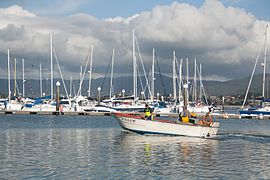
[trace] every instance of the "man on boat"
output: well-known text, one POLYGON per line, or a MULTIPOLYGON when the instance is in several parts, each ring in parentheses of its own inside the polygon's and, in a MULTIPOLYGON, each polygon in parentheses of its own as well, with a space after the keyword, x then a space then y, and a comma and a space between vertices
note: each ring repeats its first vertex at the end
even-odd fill
POLYGON ((185 106, 184 105, 183 110, 179 115, 178 123, 180 121, 181 122, 188 123, 189 121, 190 116, 191 118, 191 113, 187 110, 187 106, 185 106))
POLYGON ((209 107, 209 112, 206 113, 205 117, 205 121, 206 125, 211 125, 213 121, 212 118, 211 114, 212 108, 209 107))
POLYGON ((211 126, 213 123, 212 115, 211 114, 212 108, 209 108, 209 110, 204 117, 203 115, 202 117, 202 121, 201 119, 198 123, 198 125, 211 126))
POLYGON ((145 104, 144 112, 145 114, 145 119, 150 120, 152 120, 152 111, 148 104, 145 104))

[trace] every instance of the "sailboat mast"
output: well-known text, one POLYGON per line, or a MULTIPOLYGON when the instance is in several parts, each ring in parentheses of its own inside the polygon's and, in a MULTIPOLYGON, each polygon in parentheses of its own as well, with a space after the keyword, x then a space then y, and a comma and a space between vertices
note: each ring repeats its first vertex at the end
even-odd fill
POLYGON ((155 71, 154 67, 155 55, 155 50, 153 47, 153 52, 152 67, 152 76, 151 91, 151 99, 152 103, 154 99, 154 83, 155 79, 154 75, 155 71))
POLYGON ((182 82, 182 66, 183 60, 182 57, 180 61, 179 74, 179 103, 181 101, 182 93, 182 86, 181 88, 182 82))
POLYGON ((199 67, 200 71, 199 69, 200 75, 199 73, 200 85, 200 102, 202 102, 202 87, 203 89, 202 80, 202 68, 201 63, 199 67))
MULTIPOLYGON (((252 74, 250 78, 248 86, 246 92, 243 103, 241 108, 243 108, 246 102, 249 91, 252 81, 255 71, 257 64, 258 61, 261 53, 262 47, 260 47, 260 48, 257 55, 255 63, 253 69, 252 74)), ((266 47, 267 47, 266 40, 267 39, 266 36, 268 25, 266 25, 265 36, 265 43, 264 41, 265 48, 265 52, 266 52, 267 52, 266 47)), ((262 95, 264 98, 264 91, 263 89, 262 95)), ((265 58, 264 61, 266 61, 266 57, 265 58)), ((263 88, 264 90, 264 86, 263 84, 263 88)), ((265 53, 265 57, 266 55, 266 53, 265 53)), ((265 65, 264 63, 263 65, 265 65)))
POLYGON ((8 51, 8 99, 10 104, 11 98, 11 94, 10 81, 10 59, 9 48, 8 51))
POLYGON ((72 97, 72 75, 70 78, 70 92, 69 96, 72 97))
POLYGON ((39 71, 40 75, 40 97, 42 97, 42 66, 41 61, 39 66, 40 68, 39 67, 40 71, 40 73, 39 71))
POLYGON ((173 66, 173 96, 175 103, 176 101, 176 74, 175 70, 176 58, 175 51, 173 51, 173 64, 172 62, 173 66))
POLYGON ((265 98, 265 85, 266 79, 265 81, 266 77, 266 64, 267 60, 266 62, 267 50, 267 32, 268 24, 266 25, 265 34, 265 47, 264 56, 263 71, 263 82, 262 93, 262 97, 265 98))
POLYGON ((15 98, 17 94, 16 89, 17 86, 16 81, 16 63, 17 65, 16 61, 17 61, 15 57, 14 62, 14 96, 15 98))
POLYGON ((22 79, 23 77, 22 82, 22 96, 25 97, 25 77, 24 73, 25 75, 24 68, 24 59, 22 59, 22 72, 23 70, 22 75, 22 79))
POLYGON ((137 97, 137 67, 136 62, 135 47, 135 31, 133 28, 133 45, 132 49, 133 59, 133 88, 134 98, 134 102, 136 101, 137 97))
POLYGON ((189 93, 188 89, 189 85, 188 86, 189 82, 189 69, 188 62, 188 58, 186 58, 186 76, 187 86, 188 84, 187 89, 187 95, 186 93, 187 97, 186 97, 188 101, 189 99, 189 93))
POLYGON ((51 33, 50 36, 50 51, 51 55, 50 53, 51 67, 51 99, 53 99, 53 38, 51 33))
POLYGON ((115 49, 113 49, 112 54, 112 62, 111 73, 110 88, 109 98, 111 99, 112 97, 113 81, 113 77, 114 69, 114 57, 115 49))
POLYGON ((196 69, 197 65, 196 59, 195 57, 194 68, 194 101, 197 101, 197 73, 196 69))
POLYGON ((80 81, 79 94, 77 95, 81 96, 82 80, 83 82, 82 75, 83 77, 82 72, 82 66, 80 66, 80 81))
POLYGON ((90 97, 91 93, 91 85, 92 73, 92 69, 93 55, 93 44, 91 47, 91 56, 89 66, 89 86, 88 93, 88 97, 90 97))

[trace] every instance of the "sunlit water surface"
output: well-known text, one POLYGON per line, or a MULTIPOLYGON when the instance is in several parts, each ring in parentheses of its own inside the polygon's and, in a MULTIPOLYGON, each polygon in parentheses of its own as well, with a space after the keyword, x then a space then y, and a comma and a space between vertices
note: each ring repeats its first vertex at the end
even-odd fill
POLYGON ((218 137, 214 139, 206 139, 185 137, 152 135, 148 136, 123 131, 113 117, 69 116, 19 115, 0 115, 0 179, 7 179, 270 179, 270 120, 220 120, 221 124, 218 137))

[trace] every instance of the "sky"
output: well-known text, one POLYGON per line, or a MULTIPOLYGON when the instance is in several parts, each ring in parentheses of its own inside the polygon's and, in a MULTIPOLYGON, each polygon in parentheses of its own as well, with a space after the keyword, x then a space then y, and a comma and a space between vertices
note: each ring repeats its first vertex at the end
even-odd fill
MULTIPOLYGON (((182 58, 184 63, 188 59, 191 75, 193 72, 194 59, 203 66, 203 78, 210 80, 218 80, 222 81, 250 76, 259 50, 263 45, 266 24, 270 23, 270 15, 269 10, 270 0, 196 0, 180 0, 176 1, 168 0, 83 0, 41 0, 37 1, 31 0, 1 0, 0 5, 0 62, 0 78, 7 78, 7 49, 10 49, 11 63, 16 57, 18 64, 17 70, 21 70, 21 59, 25 58, 26 78, 38 78, 39 71, 38 66, 41 61, 45 78, 49 78, 50 66, 50 43, 49 34, 53 33, 54 59, 58 59, 64 79, 79 78, 80 67, 85 65, 93 44, 93 78, 103 77, 110 62, 113 48, 115 48, 115 62, 114 71, 116 76, 132 75, 132 29, 134 29, 140 52, 140 55, 137 51, 138 63, 141 55, 147 73, 150 69, 152 58, 152 49, 155 48, 161 73, 172 77, 172 62, 174 49, 178 60, 182 58)), ((59 77, 56 60, 54 60, 55 77, 59 77)), ((262 68, 258 67, 257 73, 262 73, 262 68)), ((258 59, 263 60, 263 52, 258 59)), ((17 77, 21 77, 19 72, 17 77)))

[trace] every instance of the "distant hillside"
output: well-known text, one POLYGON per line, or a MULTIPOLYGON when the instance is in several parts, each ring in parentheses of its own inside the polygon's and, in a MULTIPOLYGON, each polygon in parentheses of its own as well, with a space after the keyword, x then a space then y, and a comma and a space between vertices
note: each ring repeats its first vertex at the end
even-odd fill
MULTIPOLYGON (((237 95, 241 94, 243 95, 246 91, 249 80, 249 77, 241 79, 237 79, 224 82, 214 81, 203 81, 206 93, 211 96, 216 96, 237 95)), ((155 93, 159 92, 161 95, 168 94, 166 95, 172 94, 172 78, 165 76, 161 76, 156 73, 155 88, 155 93)), ((114 79, 114 94, 118 94, 121 93, 122 89, 125 89, 126 94, 132 94, 133 86, 133 77, 120 77, 114 79)), ((100 78, 92 80, 91 96, 97 96, 97 87, 102 87, 101 94, 103 96, 109 95, 109 90, 110 78, 100 78)), ((26 80, 25 87, 25 92, 27 96, 40 96, 39 84, 39 80, 26 80)), ((262 75, 254 75, 253 82, 250 91, 252 93, 261 94, 262 84, 262 75)), ((3 79, 0 79, 0 91, 1 95, 7 95, 7 80, 3 79)), ((50 92, 50 80, 43 80, 43 91, 47 96, 50 92)), ((88 85, 88 80, 85 80, 83 84, 82 91, 82 95, 87 95, 88 85)), ((79 85, 79 80, 72 82, 75 87, 75 91, 77 92, 79 85)), ((22 84, 21 80, 17 80, 18 87, 20 92, 22 92, 22 84)), ((65 81, 68 93, 70 92, 69 88, 70 84, 69 80, 65 81)), ((11 89, 13 94, 14 81, 11 79, 11 89)), ((65 96, 63 85, 61 85, 61 94, 65 96)), ((142 84, 145 84, 145 78, 141 77, 142 84)), ((141 89, 140 80, 138 80, 138 88, 141 89)), ((54 80, 55 83, 58 80, 54 80)), ((138 97, 140 94, 138 91, 138 97)), ((73 92, 74 95, 74 89, 73 92)))
MULTIPOLYGON (((250 78, 251 77, 247 77, 242 79, 237 79, 224 82, 219 82, 206 86, 207 91, 209 95, 223 96, 230 95, 234 95, 245 94, 247 89, 250 78)), ((253 79, 249 92, 252 93, 259 95, 261 95, 262 91, 262 74, 258 74, 253 77, 253 79)), ((268 79, 270 78, 265 78, 268 79)))

